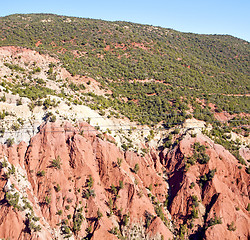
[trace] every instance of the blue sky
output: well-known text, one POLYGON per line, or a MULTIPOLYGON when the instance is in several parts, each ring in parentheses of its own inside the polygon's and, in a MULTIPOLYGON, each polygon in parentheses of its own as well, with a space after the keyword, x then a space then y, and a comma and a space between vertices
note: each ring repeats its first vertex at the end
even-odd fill
POLYGON ((9 0, 7 1, 1 0, 0 16, 4 16, 16 13, 53 13, 63 15, 110 20, 121 20, 158 26, 166 27, 185 32, 216 34, 228 34, 250 41, 250 13, 249 15, 250 4, 250 0, 150 0, 127 0, 123 1, 119 0, 60 0, 42 0, 38 1, 30 0, 9 0))

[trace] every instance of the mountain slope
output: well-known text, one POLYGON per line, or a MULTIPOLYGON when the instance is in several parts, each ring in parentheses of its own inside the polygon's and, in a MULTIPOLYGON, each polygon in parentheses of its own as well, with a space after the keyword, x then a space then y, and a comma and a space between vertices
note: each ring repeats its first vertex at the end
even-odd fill
POLYGON ((246 239, 250 238, 249 225, 250 218, 249 187, 250 160, 249 113, 249 43, 229 36, 218 36, 190 34, 157 27, 123 22, 111 22, 44 14, 26 14, 0 18, 1 31, 0 36, 0 144, 0 238, 23 239, 125 239, 246 239))
MULTIPOLYGON (((193 116, 197 119, 205 121, 216 129, 212 134, 219 137, 218 141, 228 149, 235 151, 233 147, 224 142, 227 133, 233 131, 249 137, 249 111, 250 107, 249 92, 249 43, 245 41, 228 36, 216 36, 180 33, 173 30, 123 22, 109 22, 98 20, 75 18, 46 14, 31 14, 29 15, 13 15, 1 18, 0 23, 2 28, 0 45, 8 45, 12 44, 29 47, 54 56, 52 62, 45 68, 34 60, 31 67, 26 60, 25 66, 21 55, 13 51, 13 55, 8 58, 2 57, 3 68, 9 68, 8 74, 3 74, 1 79, 3 87, 7 85, 7 89, 31 100, 30 107, 41 104, 40 100, 48 94, 62 97, 75 105, 86 104, 94 110, 99 110, 100 115, 108 117, 114 116, 119 117, 124 116, 141 125, 152 125, 166 129, 183 124, 185 120, 193 116), (44 86, 49 79, 52 86, 59 85, 56 91, 44 86), (92 91, 91 85, 98 81, 99 91, 92 91), (60 74, 61 68, 64 73, 67 68, 71 74, 60 74), (8 81, 15 76, 15 81, 8 81)), ((47 99, 46 106, 53 104, 47 99)))
MULTIPOLYGON (((1 18, 1 39, 2 37, 1 45, 11 45, 16 44, 20 46, 38 48, 35 50, 50 50, 54 55, 59 55, 66 65, 71 65, 77 73, 92 73, 98 72, 97 76, 106 79, 151 79, 173 81, 186 81, 182 78, 182 74, 186 78, 199 74, 197 80, 206 81, 206 77, 213 75, 220 83, 222 78, 226 78, 218 72, 231 75, 232 81, 237 85, 237 74, 242 74, 241 79, 249 74, 247 69, 249 57, 249 43, 245 41, 229 36, 218 36, 183 33, 168 29, 163 28, 124 22, 110 22, 99 20, 66 17, 62 16, 42 14, 32 14, 30 15, 13 15, 1 18), (191 69, 183 67, 183 65, 192 67, 191 69), (206 76, 201 76, 202 70, 206 76), (74 65, 70 64, 71 60, 74 65)), ((248 88, 248 86, 243 86, 241 92, 248 88)), ((225 91, 225 85, 222 90, 225 91)), ((214 87, 213 90, 219 90, 214 87)))
MULTIPOLYGON (((65 68, 73 75, 78 74, 92 77, 102 83, 103 87, 110 89, 114 95, 107 95, 108 102, 99 101, 93 94, 94 101, 98 102, 99 108, 107 108, 107 106, 114 106, 118 109, 129 109, 122 112, 131 119, 138 115, 142 116, 144 112, 152 118, 146 123, 156 123, 167 119, 162 116, 155 119, 150 116, 160 112, 169 114, 173 112, 168 106, 175 103, 174 99, 177 99, 180 112, 186 111, 186 104, 190 104, 196 108, 195 103, 196 98, 204 99, 206 107, 204 114, 209 112, 209 103, 215 104, 218 111, 239 112, 247 112, 249 108, 249 54, 250 50, 248 42, 230 36, 208 35, 202 35, 178 32, 170 29, 123 22, 110 22, 99 20, 86 19, 44 14, 29 14, 27 15, 13 15, 1 18, 0 23, 2 31, 0 37, 0 46, 15 45, 31 48, 42 53, 48 53, 55 57, 59 58, 65 68), (129 98, 127 102, 117 100, 117 96, 129 98), (137 95, 132 92, 137 92, 143 88, 146 92, 137 95), (160 107, 156 111, 152 111, 156 105, 160 107), (140 80, 150 81, 146 84, 140 80), (134 104, 133 100, 139 103, 134 104), (132 84, 134 80, 137 84, 132 84)), ((146 119, 142 117, 138 122, 145 123, 146 119)))

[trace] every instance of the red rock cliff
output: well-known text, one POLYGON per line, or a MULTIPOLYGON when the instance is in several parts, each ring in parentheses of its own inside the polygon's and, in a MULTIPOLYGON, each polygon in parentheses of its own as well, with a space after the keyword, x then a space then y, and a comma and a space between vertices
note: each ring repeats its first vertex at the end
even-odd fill
POLYGON ((0 186, 3 190, 0 194, 0 238, 23 239, 62 239, 66 237, 73 239, 81 239, 85 236, 89 239, 115 239, 123 237, 130 240, 133 235, 140 239, 171 239, 175 236, 180 238, 201 239, 249 239, 249 213, 247 209, 249 202, 249 176, 244 169, 238 168, 237 160, 221 146, 213 143, 209 138, 199 133, 195 139, 186 134, 180 142, 167 152, 165 150, 160 153, 153 149, 144 158, 133 152, 124 152, 118 149, 115 144, 110 142, 110 138, 97 132, 94 128, 83 122, 77 129, 68 123, 48 123, 41 127, 40 132, 32 138, 29 145, 23 143, 7 148, 5 144, 0 147, 1 161, 1 175, 0 186), (87 125, 89 130, 85 131, 87 125))
MULTIPOLYGON (((16 169, 16 173, 1 181, 1 186, 5 187, 7 180, 14 184, 13 188, 21 195, 25 195, 32 206, 32 216, 41 217, 36 223, 42 229, 38 231, 30 224, 20 199, 16 206, 6 199, 6 192, 1 194, 2 204, 1 208, 0 237, 18 239, 30 239, 35 238, 48 239, 52 236, 71 236, 77 239, 87 236, 93 239, 115 239, 121 234, 128 238, 132 234, 144 236, 149 235, 153 237, 165 236, 171 238, 172 234, 164 223, 155 225, 156 215, 154 201, 162 203, 167 195, 167 184, 160 175, 162 175, 161 165, 158 157, 154 153, 141 157, 131 151, 125 153, 117 148, 115 144, 97 137, 97 131, 89 126, 89 131, 80 133, 69 124, 62 125, 49 123, 41 128, 40 133, 32 138, 29 145, 21 144, 8 148, 1 146, 1 155, 7 159, 16 169), (30 183, 30 187, 19 189, 18 181, 30 183), (153 202, 148 196, 149 192, 146 188, 151 184, 153 187, 150 194, 155 197, 153 202), (18 180, 19 171, 24 173, 24 180, 18 180), (147 213, 148 222, 147 231, 144 227, 147 213), (13 232, 13 220, 18 227, 13 232), (150 228, 151 223, 155 226, 150 228), (130 229, 135 226, 134 230, 130 229)), ((167 214, 161 206, 163 217, 167 219, 167 214)), ((3 175, 6 167, 1 170, 3 175)), ((84 122, 80 128, 86 126, 84 122)), ((158 222, 163 220, 159 218, 158 222)))

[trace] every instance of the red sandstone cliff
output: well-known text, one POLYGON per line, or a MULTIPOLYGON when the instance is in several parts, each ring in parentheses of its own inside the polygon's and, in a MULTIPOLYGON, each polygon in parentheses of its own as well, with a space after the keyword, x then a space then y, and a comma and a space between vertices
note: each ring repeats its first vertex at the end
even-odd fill
MULTIPOLYGON (((130 232, 127 226, 133 224, 144 225, 146 211, 152 215, 152 223, 156 215, 153 204, 148 197, 148 190, 146 190, 150 183, 158 185, 151 191, 161 203, 167 194, 167 183, 158 175, 162 169, 155 169, 154 165, 161 165, 158 158, 154 159, 149 155, 143 158, 134 153, 127 152, 126 154, 117 148, 114 144, 96 137, 97 132, 89 126, 92 131, 84 132, 80 135, 73 131, 69 123, 61 127, 57 124, 47 124, 41 129, 40 133, 32 138, 29 145, 21 144, 8 148, 1 146, 1 157, 6 156, 10 164, 27 171, 27 179, 31 185, 30 189, 26 188, 28 199, 33 205, 34 215, 40 218, 39 224, 43 227, 41 232, 25 231, 25 222, 27 218, 22 210, 14 209, 4 200, 4 193, 1 194, 2 205, 1 210, 2 215, 0 225, 0 237, 10 237, 14 239, 28 239, 37 236, 48 240, 51 235, 56 236, 60 234, 65 236, 65 224, 70 230, 70 235, 72 232, 77 240, 87 235, 95 239, 116 239, 115 235, 108 232, 116 227, 125 235, 129 236, 130 232), (140 167, 137 174, 133 170, 136 163, 140 167), (11 226, 14 221, 18 227, 13 232, 11 226), (103 216, 98 218, 98 210, 103 216), (54 164, 56 158, 59 165, 54 164), (119 167, 118 159, 122 160, 119 167), (49 224, 49 229, 45 226, 49 224)), ((172 237, 171 233, 164 224, 159 226, 159 232, 155 226, 151 231, 149 227, 148 234, 152 235, 163 234, 167 237, 172 237)), ((15 182, 14 188, 18 188, 16 177, 11 175, 8 181, 15 182)), ((1 187, 6 185, 7 180, 1 180, 1 187)), ((141 234, 146 236, 144 229, 141 234)), ((2 175, 5 168, 2 168, 2 175)))
POLYGON ((118 149, 115 144, 97 136, 97 131, 88 125, 88 131, 81 131, 88 123, 82 123, 80 131, 69 124, 47 123, 41 129, 39 133, 32 138, 29 145, 23 143, 7 148, 5 144, 0 147, 1 161, 1 175, 0 186, 3 190, 0 194, 0 238, 23 239, 50 239, 68 237, 72 239, 81 239, 85 236, 89 239, 115 239, 123 237, 131 240, 133 235, 140 239, 171 239, 175 236, 194 239, 248 239, 250 235, 248 226, 250 222, 249 213, 246 209, 249 203, 249 176, 244 170, 238 168, 237 160, 227 151, 222 147, 213 143, 209 138, 198 134, 196 138, 191 138, 188 134, 169 153, 153 150, 143 158, 134 152, 124 152, 118 149), (188 168, 186 162, 194 153, 193 147, 194 141, 206 146, 205 152, 211 159, 205 164, 196 163, 188 168), (201 181, 201 176, 207 176, 205 180, 201 181), (166 201, 168 197, 168 207, 166 201))
POLYGON ((178 224, 186 224, 187 227, 185 233, 195 239, 248 239, 250 235, 249 227, 250 223, 249 212, 246 210, 249 203, 249 175, 242 169, 238 169, 238 161, 226 150, 220 145, 216 144, 204 135, 198 134, 196 138, 192 138, 188 135, 176 146, 174 150, 163 157, 164 164, 169 174, 169 179, 170 189, 172 192, 169 209, 171 214, 178 224), (206 164, 201 164, 197 163, 185 169, 185 162, 188 162, 188 158, 194 154, 193 145, 196 141, 206 147, 205 153, 211 158, 206 164), (203 177, 201 181, 201 176, 206 176, 207 180, 203 177), (216 225, 216 218, 218 221, 216 225), (209 180, 209 174, 211 179, 209 180))

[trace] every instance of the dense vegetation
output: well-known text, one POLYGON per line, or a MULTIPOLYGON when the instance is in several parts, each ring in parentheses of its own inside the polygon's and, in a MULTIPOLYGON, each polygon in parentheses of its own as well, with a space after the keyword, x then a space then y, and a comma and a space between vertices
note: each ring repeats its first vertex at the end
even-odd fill
POLYGON ((51 52, 60 57, 69 71, 73 74, 89 74, 95 77, 115 80, 122 79, 126 80, 133 79, 155 79, 179 86, 183 86, 205 90, 209 89, 214 92, 233 93, 244 93, 250 91, 247 83, 248 77, 249 43, 229 36, 222 36, 200 35, 188 33, 183 33, 168 29, 125 22, 109 22, 97 20, 38 14, 30 15, 12 15, 1 19, 0 24, 2 31, 0 44, 3 46, 12 44, 30 47, 43 52, 51 52), (34 45, 41 40, 41 45, 37 46, 34 45), (105 50, 108 45, 110 49, 105 50))
MULTIPOLYGON (((185 118, 190 117, 186 112, 191 104, 194 110, 193 114, 196 118, 208 121, 213 121, 210 110, 209 103, 216 104, 216 111, 226 111, 231 113, 240 112, 248 112, 250 106, 248 94, 249 90, 249 56, 250 50, 248 42, 230 36, 220 35, 201 35, 189 33, 182 33, 169 29, 125 22, 110 22, 99 20, 87 19, 46 14, 29 14, 27 15, 13 15, 0 18, 0 26, 2 30, 0 34, 0 46, 15 45, 31 48, 42 53, 47 53, 60 59, 67 70, 73 75, 77 74, 90 76, 100 81, 103 87, 111 89, 113 94, 102 97, 90 94, 92 107, 101 110, 111 107, 117 110, 132 120, 136 120, 144 124, 155 124, 165 120, 166 125, 171 127, 173 123, 182 122, 185 118), (204 105, 197 103, 197 99, 204 100, 204 105)), ((73 90, 78 91, 84 88, 72 84, 68 86, 73 90)), ((9 67, 22 71, 15 66, 10 65, 9 67)))

